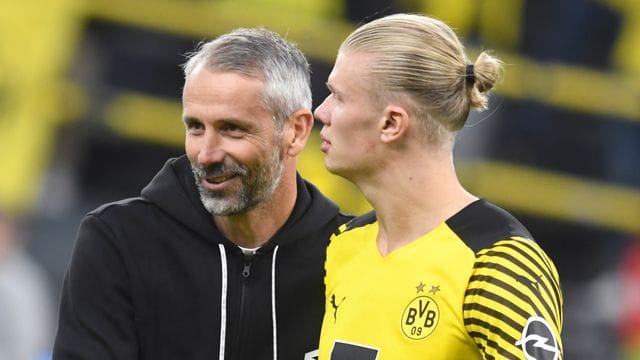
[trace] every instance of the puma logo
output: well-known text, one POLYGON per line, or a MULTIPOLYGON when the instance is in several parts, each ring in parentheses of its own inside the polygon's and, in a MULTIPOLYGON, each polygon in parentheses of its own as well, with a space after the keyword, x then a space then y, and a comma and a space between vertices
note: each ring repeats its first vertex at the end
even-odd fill
POLYGON ((334 324, 337 320, 337 312, 338 308, 341 304, 346 298, 347 297, 343 297, 338 304, 337 302, 336 304, 336 298, 335 294, 332 294, 331 299, 331 304, 334 310, 333 314, 334 320, 334 324))

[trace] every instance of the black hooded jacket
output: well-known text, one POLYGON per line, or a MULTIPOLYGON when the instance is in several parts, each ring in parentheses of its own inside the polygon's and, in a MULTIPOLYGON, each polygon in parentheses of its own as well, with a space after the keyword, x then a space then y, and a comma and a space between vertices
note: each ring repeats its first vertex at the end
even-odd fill
POLYGON ((250 259, 222 235, 201 203, 187 159, 183 157, 169 160, 138 197, 104 205, 87 215, 80 226, 62 293, 59 323, 53 353, 53 359, 119 360, 140 359, 206 359, 259 360, 266 359, 302 360, 315 359, 324 308, 323 266, 329 237, 348 217, 340 213, 337 206, 299 176, 297 180, 298 194, 293 213, 279 232, 250 259))

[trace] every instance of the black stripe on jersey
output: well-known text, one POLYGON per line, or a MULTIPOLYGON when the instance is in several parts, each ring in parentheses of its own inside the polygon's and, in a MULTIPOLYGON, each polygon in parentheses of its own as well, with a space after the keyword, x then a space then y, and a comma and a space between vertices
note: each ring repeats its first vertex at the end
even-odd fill
MULTIPOLYGON (((513 271, 509 270, 501 271, 504 273, 514 278, 515 281, 520 282, 529 287, 532 288, 533 292, 540 302, 547 303, 540 294, 540 289, 543 289, 548 297, 552 299, 551 292, 543 280, 542 282, 541 275, 549 278, 549 274, 541 269, 539 270, 543 271, 543 274, 537 274, 531 269, 523 264, 519 260, 508 254, 500 251, 490 250, 485 253, 485 254, 506 259, 523 271, 530 275, 532 278, 537 280, 532 281, 513 271)), ((548 314, 557 314, 557 306, 554 306, 556 311, 548 314)), ((496 266, 488 266, 497 269, 497 263, 496 266)), ((502 269, 507 269, 506 267, 502 267, 502 269)), ((484 267, 482 266, 473 266, 476 267, 484 267)), ((557 299, 557 292, 556 297, 557 299)))
POLYGON ((475 288, 466 290, 465 297, 471 295, 477 295, 482 297, 493 301, 500 304, 521 316, 524 319, 528 319, 531 315, 530 313, 520 308, 512 302, 494 293, 484 289, 475 288))
MULTIPOLYGON (((493 277, 475 275, 470 278, 469 285, 470 287, 472 281, 485 281, 500 287, 509 292, 513 295, 521 299, 523 302, 528 303, 533 307, 537 315, 547 318, 548 316, 543 315, 535 305, 529 301, 527 301, 529 298, 521 292, 505 282, 493 277)), ((515 279, 518 279, 518 274, 507 268, 499 264, 493 263, 485 263, 477 262, 473 267, 483 267, 495 269, 515 279)), ((540 303, 542 303, 549 316, 555 317, 556 312, 553 312, 549 305, 542 297, 538 291, 533 291, 530 293, 535 294, 540 303)))
POLYGON ((343 232, 348 231, 355 228, 364 226, 373 223, 377 220, 377 216, 374 210, 373 210, 354 218, 345 224, 345 228, 343 232))
MULTIPOLYGON (((551 286, 554 296, 550 298, 555 299, 554 305, 556 312, 556 314, 560 313, 560 294, 559 285, 556 280, 556 277, 551 274, 552 269, 549 265, 548 261, 543 254, 541 254, 529 244, 521 241, 520 245, 521 244, 529 249, 534 254, 538 255, 539 261, 534 260, 532 256, 519 247, 509 243, 501 244, 500 246, 507 247, 514 250, 534 264, 552 286, 551 286), (544 263, 544 266, 541 265, 540 260, 544 263)), ((549 291, 545 285, 545 289, 549 295, 549 291)))
MULTIPOLYGON (((511 344, 515 344, 518 339, 513 338, 508 334, 503 331, 499 328, 481 320, 472 318, 465 318, 464 321, 465 325, 475 325, 480 326, 489 330, 493 333, 498 335, 508 343, 511 344)), ((510 353, 501 347, 500 347, 498 343, 493 342, 489 342, 485 336, 475 336, 471 335, 476 332, 470 332, 469 334, 475 338, 480 337, 484 339, 489 346, 495 349, 502 355, 509 354, 514 359, 518 359, 520 358, 510 353)))
MULTIPOLYGON (((469 334, 472 338, 476 339, 478 338, 483 339, 486 344, 490 347, 494 349, 501 355, 506 359, 510 359, 517 360, 521 359, 520 357, 515 355, 500 347, 497 343, 493 341, 488 339, 484 334, 477 332, 472 332, 469 332, 469 334)), ((486 360, 492 359, 496 359, 492 355, 486 354, 486 347, 482 345, 480 341, 476 341, 477 346, 484 355, 486 360)))
MULTIPOLYGON (((528 248, 532 252, 538 254, 543 261, 545 265, 548 270, 553 271, 554 267, 551 261, 548 257, 544 252, 540 252, 540 249, 537 249, 531 246, 531 244, 525 242, 521 242, 521 244, 528 248)), ((558 279, 554 276, 549 276, 550 279, 555 288, 557 301, 559 302, 561 298, 561 290, 560 292, 561 287, 558 279)), ((559 303, 557 307, 560 307, 559 303)))
POLYGON ((497 310, 481 304, 477 303, 465 303, 463 306, 463 310, 475 310, 481 312, 499 320, 503 322, 511 327, 517 331, 521 331, 522 325, 515 321, 511 319, 505 314, 497 310))
MULTIPOLYGON (((488 282, 508 292, 508 293, 521 300, 532 307, 536 315, 542 316, 546 318, 540 311, 534 303, 530 302, 528 297, 524 294, 510 285, 502 281, 495 278, 482 275, 475 275, 470 278, 469 287, 471 287, 472 282, 476 281, 483 282, 488 282)), ((513 305, 527 313, 527 316, 524 317, 525 320, 529 318, 532 314, 514 304, 513 305)), ((552 315, 553 313, 550 312, 547 305, 548 314, 552 315)), ((482 296, 482 293, 478 293, 478 295, 482 296)), ((522 329, 515 329, 519 331, 522 329)), ((470 288, 467 292, 471 290, 470 288)), ((543 302, 545 306, 546 304, 543 302)))
POLYGON ((446 222, 450 229, 455 232, 458 237, 476 253, 480 250, 491 246, 497 241, 510 238, 514 236, 519 236, 529 239, 533 239, 531 235, 521 223, 505 210, 483 199, 480 199, 470 204, 451 217, 446 222))
MULTIPOLYGON (((528 243, 523 241, 524 242, 519 242, 525 247, 527 247, 530 252, 533 253, 537 254, 544 263, 546 267, 546 269, 550 270, 554 268, 554 267, 550 260, 546 255, 544 252, 540 252, 540 249, 537 249, 532 246, 528 243)), ((553 284, 558 288, 560 288, 559 284, 556 282, 556 278, 551 276, 548 277, 553 281, 553 284)), ((522 249, 516 249, 520 252, 522 252, 522 249)))

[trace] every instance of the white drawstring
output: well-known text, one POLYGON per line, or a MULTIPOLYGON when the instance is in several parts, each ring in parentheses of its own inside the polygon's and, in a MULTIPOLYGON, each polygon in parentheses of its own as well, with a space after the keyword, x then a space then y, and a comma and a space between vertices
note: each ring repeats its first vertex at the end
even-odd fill
POLYGON ((271 287, 272 309, 272 318, 273 340, 273 360, 277 360, 277 333, 276 310, 276 257, 279 246, 276 244, 273 254, 272 258, 271 281, 271 287))
POLYGON ((220 327, 219 356, 219 360, 224 360, 225 356, 226 327, 226 311, 227 289, 227 266, 226 253, 223 244, 219 244, 219 248, 221 259, 221 263, 222 273, 221 277, 222 281, 221 298, 221 306, 220 327))

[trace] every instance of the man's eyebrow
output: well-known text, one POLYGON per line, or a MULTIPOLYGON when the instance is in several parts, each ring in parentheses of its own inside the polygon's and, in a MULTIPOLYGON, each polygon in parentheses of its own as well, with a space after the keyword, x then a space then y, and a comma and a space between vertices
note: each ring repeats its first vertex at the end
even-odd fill
POLYGON ((325 82, 326 87, 332 92, 334 92, 334 90, 330 83, 329 82, 325 82))
POLYGON ((186 124, 197 122, 201 121, 198 118, 190 116, 183 116, 182 118, 182 122, 186 124))
POLYGON ((327 87, 331 93, 337 95, 337 96, 341 96, 342 94, 342 92, 338 89, 333 86, 328 82, 325 83, 327 87))

